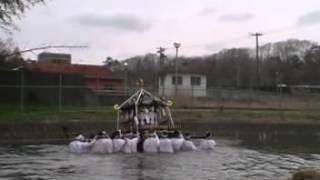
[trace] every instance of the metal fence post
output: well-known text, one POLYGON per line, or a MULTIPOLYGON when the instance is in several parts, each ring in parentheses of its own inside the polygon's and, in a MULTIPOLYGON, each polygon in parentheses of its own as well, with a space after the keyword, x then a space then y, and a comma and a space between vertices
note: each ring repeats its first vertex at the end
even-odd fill
POLYGON ((25 108, 24 105, 25 101, 24 103, 24 72, 22 67, 20 70, 20 110, 23 114, 25 108))
POLYGON ((59 110, 59 113, 62 109, 62 73, 59 73, 59 92, 58 99, 59 97, 58 101, 59 105, 58 103, 59 108, 58 106, 59 110))
POLYGON ((194 96, 194 87, 192 84, 191 89, 191 112, 193 110, 194 96))

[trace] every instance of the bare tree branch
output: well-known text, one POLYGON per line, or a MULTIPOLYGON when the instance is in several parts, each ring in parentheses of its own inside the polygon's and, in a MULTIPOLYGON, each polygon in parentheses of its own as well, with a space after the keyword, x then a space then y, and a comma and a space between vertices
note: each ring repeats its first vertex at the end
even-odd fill
POLYGON ((26 10, 35 5, 39 3, 44 3, 44 0, 0 0, 0 28, 6 32, 11 32, 12 29, 17 29, 17 27, 14 22, 14 19, 17 18, 21 18, 25 11, 26 10))

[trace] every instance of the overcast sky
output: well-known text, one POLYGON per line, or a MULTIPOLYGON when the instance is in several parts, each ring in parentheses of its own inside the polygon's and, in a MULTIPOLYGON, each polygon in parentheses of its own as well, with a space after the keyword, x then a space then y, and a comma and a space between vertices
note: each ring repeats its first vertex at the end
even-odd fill
MULTIPOLYGON (((167 54, 175 54, 171 44, 176 40, 182 43, 180 54, 186 56, 211 54, 224 48, 235 47, 254 47, 254 39, 247 34, 258 31, 265 34, 261 39, 261 43, 273 42, 293 38, 312 40, 318 42, 320 41, 320 0, 231 0, 164 0, 158 1, 150 0, 50 0, 44 5, 39 5, 26 12, 25 17, 17 21, 20 31, 13 32, 13 38, 20 48, 24 49, 48 45, 89 45, 88 49, 60 50, 52 49, 53 52, 72 53, 74 63, 81 63, 100 64, 108 55, 121 60, 136 55, 140 55, 151 52, 155 52, 158 46, 169 47, 167 54)), ((25 57, 34 57, 36 54, 28 53, 25 57)))

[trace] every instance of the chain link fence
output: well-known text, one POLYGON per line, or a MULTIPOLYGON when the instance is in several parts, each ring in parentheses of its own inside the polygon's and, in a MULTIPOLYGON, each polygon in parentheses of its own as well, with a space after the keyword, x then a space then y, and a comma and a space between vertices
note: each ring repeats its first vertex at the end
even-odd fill
MULTIPOLYGON (((44 73, 25 72, 21 71, 0 71, 0 104, 2 112, 11 111, 19 111, 23 112, 41 109, 51 111, 64 111, 72 108, 96 110, 102 110, 113 105, 124 101, 140 87, 134 86, 127 86, 127 82, 117 85, 117 87, 107 86, 101 86, 100 82, 93 79, 89 84, 85 77, 77 75, 68 75, 44 73)), ((195 86, 187 88, 185 87, 159 88, 154 85, 143 87, 157 96, 166 98, 174 101, 174 108, 236 108, 259 109, 266 109, 311 110, 320 109, 320 88, 306 86, 286 87, 280 86, 269 91, 260 91, 253 89, 217 88, 213 87, 207 88, 203 88, 195 86)))
MULTIPOLYGON (((296 91, 292 89, 290 93, 280 89, 274 92, 267 92, 251 90, 213 88, 201 89, 188 88, 180 89, 176 92, 172 89, 161 89, 144 87, 154 95, 174 100, 174 108, 237 108, 260 109, 268 109, 311 110, 320 109, 320 93, 315 92, 311 92, 306 89, 296 91)), ((129 87, 125 90, 114 90, 110 89, 94 90, 85 86, 61 84, 55 85, 32 85, 19 84, 15 85, 0 85, 0 88, 2 109, 9 108, 21 111, 28 111, 36 108, 40 109, 46 107, 52 110, 62 111, 68 108, 80 108, 96 110, 102 109, 122 102, 137 90, 137 87, 129 87)))

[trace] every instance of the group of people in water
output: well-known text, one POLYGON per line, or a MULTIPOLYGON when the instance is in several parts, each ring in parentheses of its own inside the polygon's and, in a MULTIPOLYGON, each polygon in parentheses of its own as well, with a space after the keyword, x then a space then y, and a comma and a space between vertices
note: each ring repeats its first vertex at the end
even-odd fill
POLYGON ((169 131, 165 130, 159 131, 142 131, 136 134, 124 134, 119 130, 109 136, 106 131, 102 131, 93 137, 89 138, 85 138, 81 133, 69 144, 69 148, 70 152, 79 154, 84 153, 96 153, 103 154, 120 153, 118 152, 127 153, 135 153, 140 152, 151 153, 155 153, 159 152, 164 153, 172 153, 182 151, 195 151, 199 149, 204 150, 213 150, 216 144, 214 140, 210 139, 211 134, 207 133, 204 137, 199 137, 199 145, 195 146, 194 142, 190 140, 191 136, 187 134, 183 135, 180 131, 169 131))

